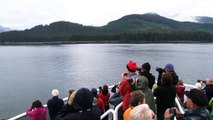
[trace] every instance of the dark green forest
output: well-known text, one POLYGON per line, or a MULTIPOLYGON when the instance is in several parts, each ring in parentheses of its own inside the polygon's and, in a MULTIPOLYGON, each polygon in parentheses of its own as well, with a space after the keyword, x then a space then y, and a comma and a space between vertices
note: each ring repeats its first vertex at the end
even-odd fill
POLYGON ((0 44, 4 44, 33 43, 39 42, 44 43, 105 43, 142 43, 146 42, 151 43, 166 42, 213 42, 213 23, 202 23, 184 22, 180 22, 170 19, 161 16, 156 14, 143 14, 141 15, 135 14, 131 15, 127 15, 117 20, 109 22, 107 25, 99 27, 89 26, 85 26, 77 23, 73 23, 64 21, 60 21, 52 23, 48 25, 39 25, 32 28, 21 31, 12 31, 0 33, 0 44))

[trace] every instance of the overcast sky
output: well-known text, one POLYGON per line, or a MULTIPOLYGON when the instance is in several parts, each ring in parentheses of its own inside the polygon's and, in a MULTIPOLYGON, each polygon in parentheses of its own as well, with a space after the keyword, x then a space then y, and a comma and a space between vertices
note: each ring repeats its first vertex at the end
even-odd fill
POLYGON ((143 14, 148 12, 152 12, 157 13, 162 16, 168 17, 176 20, 183 21, 187 21, 191 20, 195 16, 206 16, 213 17, 213 0, 0 0, 0 25, 14 29, 28 29, 41 24, 46 25, 53 22, 62 20, 67 21, 78 23, 85 25, 100 26, 105 25, 109 22, 120 18, 126 15, 133 14, 143 14))

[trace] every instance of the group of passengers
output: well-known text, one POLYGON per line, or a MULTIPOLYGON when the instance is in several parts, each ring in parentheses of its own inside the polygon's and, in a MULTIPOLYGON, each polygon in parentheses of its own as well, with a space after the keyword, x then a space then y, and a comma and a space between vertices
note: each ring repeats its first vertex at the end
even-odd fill
MULTIPOLYGON (((178 76, 175 72, 174 66, 171 64, 166 64, 164 68, 157 68, 158 74, 157 84, 155 84, 155 77, 150 73, 151 65, 147 62, 140 67, 133 61, 129 61, 126 66, 126 71, 122 74, 121 81, 112 88, 111 92, 115 93, 110 97, 107 84, 98 89, 94 88, 90 90, 86 88, 82 88, 76 91, 74 90, 69 91, 68 102, 64 105, 63 100, 59 98, 59 92, 56 88, 52 92, 53 97, 47 103, 48 111, 50 116, 50 120, 100 120, 100 116, 109 109, 109 104, 116 106, 120 103, 123 102, 121 107, 118 112, 118 120, 167 120, 175 118, 182 120, 212 120, 213 110, 210 109, 213 105, 213 84, 211 79, 206 80, 206 86, 202 89, 192 89, 189 91, 185 91, 185 87, 182 80, 179 80, 178 76), (184 105, 184 95, 186 95, 187 99, 185 104, 188 109, 184 114, 181 114, 175 105, 175 99, 177 95, 179 100, 184 105), (207 111, 208 102, 210 106, 207 111), (138 69, 139 74, 135 73, 138 69), (212 115, 210 114, 209 110, 212 112, 212 115), (155 102, 154 97, 157 97, 155 102)), ((39 119, 40 120, 46 120, 46 114, 47 110, 43 107, 41 102, 37 99, 27 111, 27 115, 33 120, 39 119)), ((103 120, 108 120, 108 116, 106 116, 103 120)))

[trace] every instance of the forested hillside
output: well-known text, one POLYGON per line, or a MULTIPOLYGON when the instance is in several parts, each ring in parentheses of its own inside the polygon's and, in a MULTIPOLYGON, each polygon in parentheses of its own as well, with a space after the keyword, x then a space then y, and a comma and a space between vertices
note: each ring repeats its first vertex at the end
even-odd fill
POLYGON ((131 15, 125 16, 117 20, 110 22, 106 25, 100 27, 84 26, 80 24, 63 21, 55 22, 48 25, 40 25, 36 26, 31 29, 27 29, 23 31, 13 31, 0 33, 0 38, 1 44, 17 43, 22 42, 46 42, 44 43, 53 42, 61 43, 78 42, 101 42, 99 43, 106 42, 150 42, 209 42, 213 42, 213 24, 209 23, 205 23, 181 22, 175 21, 161 16, 157 14, 144 14, 142 15, 135 14, 131 15))

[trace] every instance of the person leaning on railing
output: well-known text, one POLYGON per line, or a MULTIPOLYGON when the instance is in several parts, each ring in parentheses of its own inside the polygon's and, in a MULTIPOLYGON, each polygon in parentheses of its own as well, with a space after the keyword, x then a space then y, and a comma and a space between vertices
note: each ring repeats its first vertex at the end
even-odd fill
POLYGON ((187 100, 186 105, 189 110, 184 113, 185 114, 180 114, 179 110, 176 108, 173 109, 169 108, 165 111, 164 116, 165 119, 163 120, 169 120, 173 117, 175 116, 179 120, 213 120, 212 116, 211 115, 207 109, 205 107, 207 106, 208 102, 208 100, 206 96, 203 92, 204 91, 196 89, 192 89, 189 91, 185 91, 185 95, 187 96, 187 100))
POLYGON ((26 113, 30 118, 32 120, 46 120, 46 115, 47 111, 45 107, 43 106, 41 101, 39 100, 35 100, 37 101, 34 101, 30 107, 31 108, 28 108, 26 113))

